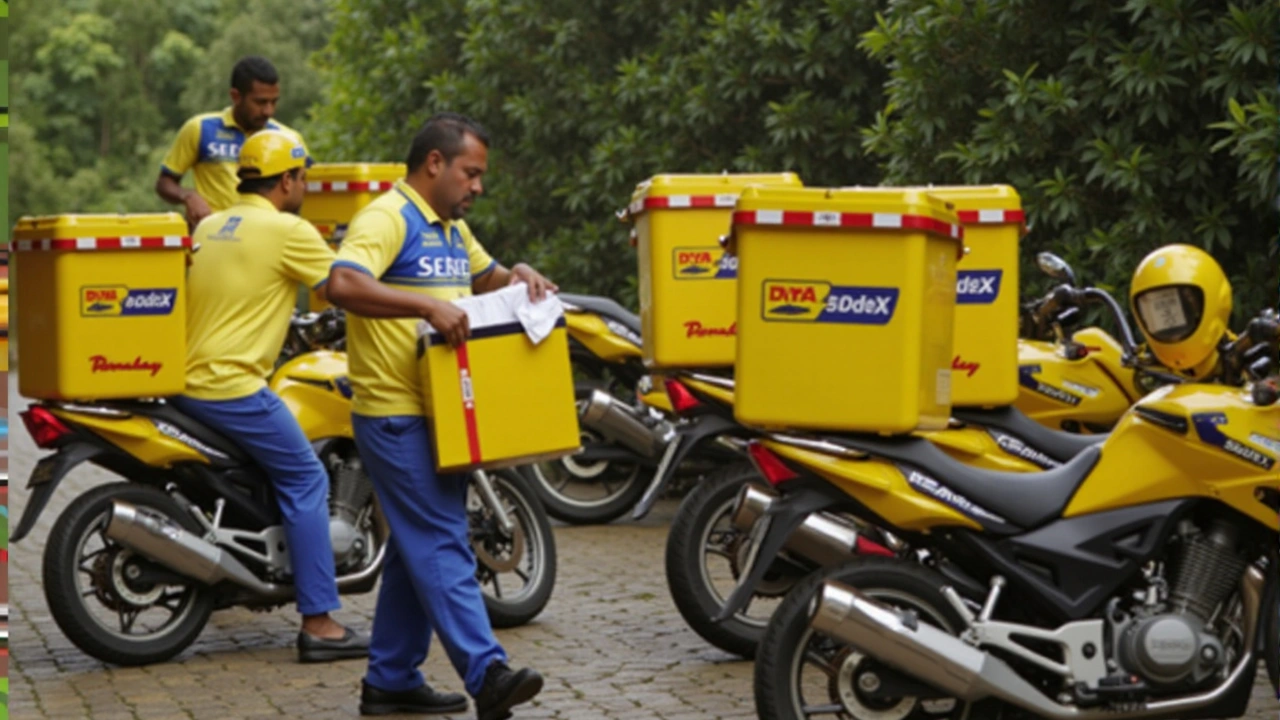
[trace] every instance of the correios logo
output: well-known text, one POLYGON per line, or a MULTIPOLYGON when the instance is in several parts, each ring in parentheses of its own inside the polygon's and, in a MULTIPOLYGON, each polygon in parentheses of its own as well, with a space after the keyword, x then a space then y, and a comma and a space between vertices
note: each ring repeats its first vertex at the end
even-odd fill
POLYGON ((177 288, 129 288, 125 286, 86 286, 81 288, 81 315, 87 317, 108 317, 158 315, 169 315, 173 312, 177 294, 177 288))
POLYGON ((970 270, 957 272, 956 304, 989 304, 994 303, 999 294, 1002 276, 1002 270, 970 270))
POLYGON ((765 280, 763 288, 763 318, 768 321, 810 322, 885 325, 891 320, 895 311, 899 293, 898 288, 838 286, 825 281, 765 280))
POLYGON ((91 372, 95 374, 102 372, 148 372, 153 377, 162 369, 163 364, 159 362, 144 361, 140 356, 136 356, 131 362, 122 362, 110 359, 103 355, 94 355, 89 358, 91 366, 91 372))
POLYGON ((675 248, 673 259, 673 276, 679 280, 702 279, 733 279, 737 277, 737 258, 726 254, 723 250, 717 247, 675 248))

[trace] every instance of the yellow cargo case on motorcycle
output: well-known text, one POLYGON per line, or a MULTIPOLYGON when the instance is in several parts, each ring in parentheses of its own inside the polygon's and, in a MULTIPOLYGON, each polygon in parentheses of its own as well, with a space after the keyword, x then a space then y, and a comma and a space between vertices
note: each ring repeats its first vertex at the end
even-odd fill
POLYGON ((951 408, 951 367, 957 260, 962 251, 962 229, 951 205, 923 191, 898 189, 804 189, 745 188, 733 216, 733 232, 739 266, 735 415, 740 422, 761 427, 897 433, 946 428, 951 408))
POLYGON ((736 261, 725 254, 718 241, 729 229, 732 210, 742 188, 755 184, 800 187, 802 181, 794 173, 704 175, 657 175, 637 185, 626 215, 635 223, 639 266, 639 292, 644 362, 649 368, 726 367, 733 365, 735 349, 736 303, 736 261))
POLYGON ((955 186, 916 188, 953 204, 964 231, 964 242, 967 252, 957 265, 954 353, 952 359, 952 405, 964 407, 988 407, 1012 405, 1018 398, 1019 241, 1023 231, 1024 214, 1018 194, 1010 185, 991 186, 955 186))
MULTIPOLYGON (((342 231, 357 212, 393 186, 395 181, 406 176, 406 166, 401 163, 319 163, 307 170, 307 195, 298 214, 313 224, 330 244, 336 248, 342 231)), ((327 308, 330 304, 308 289, 308 309, 315 313, 327 308)))
POLYGON ((431 418, 437 468, 442 473, 515 466, 570 455, 581 450, 577 410, 564 316, 560 310, 544 329, 548 334, 533 341, 512 306, 528 289, 522 284, 499 291, 454 301, 469 315, 471 337, 456 350, 423 322, 419 327, 419 363, 427 412, 431 418))
POLYGON ((20 392, 28 397, 53 400, 88 400, 166 396, 181 392, 185 388, 186 336, 186 263, 191 242, 184 217, 176 213, 119 215, 67 215, 21 218, 14 229, 13 262, 16 307, 21 315, 17 333, 20 392))

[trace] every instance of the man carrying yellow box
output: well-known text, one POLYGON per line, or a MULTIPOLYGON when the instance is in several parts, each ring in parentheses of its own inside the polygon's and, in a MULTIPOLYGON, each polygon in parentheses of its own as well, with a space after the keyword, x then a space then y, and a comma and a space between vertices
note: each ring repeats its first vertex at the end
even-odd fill
POLYGON ((469 337, 468 315, 450 301, 524 282, 535 302, 559 288, 525 264, 508 269, 497 263, 478 242, 462 219, 482 190, 481 178, 487 169, 487 132, 469 118, 448 112, 431 118, 412 140, 405 178, 354 216, 330 274, 328 301, 348 311, 349 378, 354 392, 353 425, 356 443, 391 528, 373 627, 368 670, 362 683, 361 714, 454 712, 465 708, 465 698, 436 692, 426 685, 418 666, 425 660, 433 632, 438 635, 450 660, 475 702, 478 720, 499 720, 510 716, 510 707, 528 701, 542 689, 542 677, 532 669, 510 670, 504 650, 494 637, 478 582, 465 505, 467 477, 436 472, 416 355, 417 323, 424 319, 456 347, 469 337))

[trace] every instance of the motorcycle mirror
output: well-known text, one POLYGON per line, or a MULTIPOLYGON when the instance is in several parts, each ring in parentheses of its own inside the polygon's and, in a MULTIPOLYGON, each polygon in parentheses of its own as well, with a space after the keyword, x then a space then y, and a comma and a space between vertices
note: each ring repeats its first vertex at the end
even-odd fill
POLYGON ((1067 262, 1055 254, 1045 251, 1037 253, 1037 264, 1044 273, 1055 279, 1068 281, 1073 286, 1077 285, 1075 273, 1067 262))

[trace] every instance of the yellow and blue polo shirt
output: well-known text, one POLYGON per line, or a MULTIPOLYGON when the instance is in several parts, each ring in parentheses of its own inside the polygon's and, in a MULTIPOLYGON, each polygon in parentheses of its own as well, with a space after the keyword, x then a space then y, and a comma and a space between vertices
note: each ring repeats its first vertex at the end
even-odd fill
MULTIPOLYGON (((393 188, 360 210, 351 220, 333 266, 355 268, 392 287, 448 301, 472 295, 472 282, 495 269, 496 263, 471 232, 464 221, 443 221, 415 190, 400 179, 393 188)), ((372 319, 350 313, 347 317, 349 379, 354 394, 353 413, 368 416, 425 415, 422 386, 419 375, 416 350, 418 319, 372 319)))
MULTIPOLYGON (((178 179, 194 167, 195 191, 204 198, 214 212, 225 209, 236 203, 239 196, 236 189, 239 183, 237 175, 240 148, 251 133, 247 134, 236 123, 231 108, 227 107, 221 111, 196 115, 185 122, 161 165, 161 171, 178 179)), ((269 120, 265 128, 291 132, 305 146, 300 133, 274 120, 269 120)), ((313 164, 308 148, 307 168, 313 164)))
POLYGON ((294 214, 282 212, 259 194, 239 195, 234 206, 209 216, 195 230, 192 241, 200 245, 188 270, 186 395, 201 400, 229 400, 249 396, 264 387, 283 346, 300 282, 314 289, 325 283, 336 254, 312 224, 294 214))

